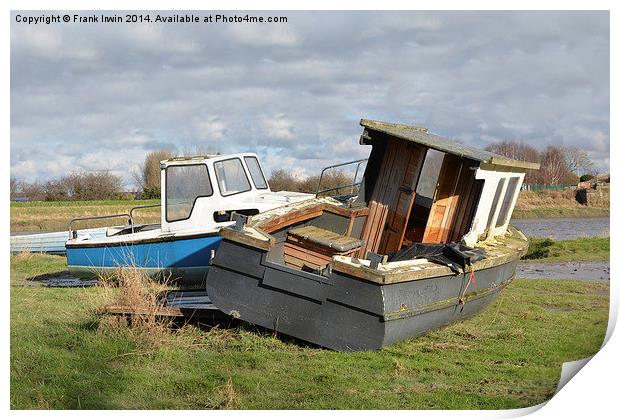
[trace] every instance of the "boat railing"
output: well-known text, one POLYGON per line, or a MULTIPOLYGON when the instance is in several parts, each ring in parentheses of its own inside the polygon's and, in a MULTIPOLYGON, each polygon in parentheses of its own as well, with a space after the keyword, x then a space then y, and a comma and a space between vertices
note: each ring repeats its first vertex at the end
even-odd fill
POLYGON ((109 215, 101 216, 94 216, 75 218, 70 221, 68 229, 70 237, 74 237, 72 227, 73 223, 80 221, 95 220, 107 219, 111 218, 124 217, 128 217, 128 221, 131 228, 131 232, 135 234, 134 225, 135 225, 134 218, 134 211, 137 210, 151 208, 160 207, 162 204, 157 204, 153 205, 146 205, 136 206, 130 209, 129 213, 121 213, 109 215))
POLYGON ((122 217, 129 217, 129 222, 132 227, 133 232, 133 221, 132 216, 128 213, 119 213, 117 214, 108 215, 102 216, 95 216, 75 218, 70 221, 68 226, 69 234, 70 238, 77 238, 77 230, 73 231, 72 227, 73 223, 80 221, 93 220, 97 220, 113 218, 122 217))
POLYGON ((155 204, 153 205, 144 205, 136 206, 131 209, 129 213, 132 227, 132 234, 133 232, 134 218, 133 213, 135 210, 146 209, 150 208, 161 207, 161 204, 155 204))
POLYGON ((316 195, 323 194, 328 192, 335 191, 347 188, 351 188, 350 193, 353 194, 355 187, 359 187, 361 184, 361 179, 360 182, 356 182, 360 167, 362 164, 368 161, 367 157, 366 159, 360 159, 356 160, 328 166, 322 169, 318 184, 317 189, 316 195), (354 175, 352 179, 352 183, 343 185, 339 185, 335 187, 320 189, 324 178, 325 171, 349 165, 356 165, 354 175))

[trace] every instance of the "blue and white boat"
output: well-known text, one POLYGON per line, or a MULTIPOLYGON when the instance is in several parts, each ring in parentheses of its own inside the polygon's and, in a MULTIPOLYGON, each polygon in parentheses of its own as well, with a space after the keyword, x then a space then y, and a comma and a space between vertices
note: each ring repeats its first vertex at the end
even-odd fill
MULTIPOLYGON (((108 216, 113 217, 124 216, 129 218, 129 225, 106 228, 106 234, 98 237, 89 237, 69 228, 71 238, 66 242, 67 259, 69 271, 74 275, 87 278, 111 275, 119 267, 134 267, 151 275, 164 275, 187 284, 203 283, 210 263, 221 240, 218 232, 222 227, 230 225, 233 213, 249 216, 314 197, 315 195, 284 191, 271 192, 256 155, 252 153, 240 154, 173 158, 161 162, 161 224, 133 224, 133 211, 146 206, 135 207, 129 214, 108 216)), ((87 220, 93 218, 80 218, 72 222, 87 220)))

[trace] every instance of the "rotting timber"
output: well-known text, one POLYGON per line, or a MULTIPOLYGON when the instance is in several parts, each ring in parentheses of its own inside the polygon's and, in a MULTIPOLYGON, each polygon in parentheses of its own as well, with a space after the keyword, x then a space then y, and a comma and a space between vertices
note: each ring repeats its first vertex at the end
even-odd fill
POLYGON ((306 341, 337 350, 364 350, 377 349, 476 314, 492 302, 513 278, 518 260, 527 250, 527 238, 509 223, 525 171, 537 168, 537 164, 517 161, 461 145, 430 133, 421 127, 362 120, 363 131, 360 143, 373 146, 357 197, 352 200, 324 197, 289 205, 247 218, 240 216, 236 225, 221 230, 222 241, 207 278, 207 295, 220 310, 235 317, 306 341), (424 244, 440 253, 411 255, 405 259, 398 257, 415 251, 416 244, 424 244))

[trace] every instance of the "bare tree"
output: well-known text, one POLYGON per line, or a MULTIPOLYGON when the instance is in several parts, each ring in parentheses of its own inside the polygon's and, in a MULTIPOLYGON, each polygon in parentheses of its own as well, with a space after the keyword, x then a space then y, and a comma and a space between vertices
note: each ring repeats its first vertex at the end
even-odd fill
POLYGON ((150 152, 146 155, 144 163, 139 167, 139 173, 133 172, 132 175, 140 187, 143 191, 143 195, 146 195, 150 198, 160 197, 160 162, 174 156, 173 152, 166 150, 158 150, 150 152))
POLYGON ((68 187, 68 183, 66 178, 58 180, 50 180, 45 183, 43 187, 46 201, 54 201, 67 200, 72 198, 69 191, 68 187))
MULTIPOLYGON (((319 175, 310 176, 300 179, 294 177, 284 169, 280 169, 273 172, 269 180, 269 184, 272 191, 290 191, 308 193, 312 194, 316 193, 319 185, 320 177, 319 175)), ((340 188, 327 194, 329 195, 342 194, 346 191, 350 191, 349 188, 353 181, 353 176, 342 171, 334 170, 325 173, 321 182, 321 190, 346 186, 350 186, 346 188, 340 188)))
MULTIPOLYGON (((485 150, 516 160, 532 162, 541 162, 541 155, 537 149, 524 143, 511 140, 505 140, 500 142, 488 145, 485 150)), ((542 177, 538 170, 528 170, 526 173, 524 182, 529 183, 543 183, 542 177)))
POLYGON ((272 191, 298 191, 297 186, 298 180, 294 177, 288 172, 283 169, 278 169, 280 170, 273 171, 268 181, 270 187, 272 191))
POLYGON ((566 159, 563 152, 559 147, 553 146, 548 146, 543 155, 541 161, 541 167, 540 172, 546 184, 557 185, 566 182, 572 182, 571 175, 577 177, 569 171, 566 164, 566 159))
POLYGON ((73 198, 79 200, 95 200, 114 199, 119 198, 122 192, 122 182, 121 178, 113 174, 107 171, 99 171, 92 173, 85 173, 73 174, 69 176, 69 189, 72 193, 73 198))
POLYGON ((564 147, 561 149, 564 155, 567 168, 570 172, 574 173, 579 176, 591 173, 593 168, 593 163, 589 158, 587 152, 581 149, 574 147, 564 147))
POLYGON ((43 185, 44 199, 48 201, 71 200, 95 200, 116 199, 120 197, 122 193, 122 181, 120 177, 112 174, 108 171, 98 171, 93 173, 81 172, 75 172, 56 180, 50 180, 43 185))
POLYGON ((19 191, 20 187, 20 183, 15 177, 11 176, 10 179, 10 200, 13 201, 17 195, 19 191))
POLYGON ((21 192, 23 196, 28 198, 33 201, 40 201, 45 199, 45 190, 44 185, 37 181, 32 183, 22 182, 20 188, 21 192))
MULTIPOLYGON (((343 187, 351 185, 353 182, 352 176, 340 170, 333 170, 324 172, 323 180, 319 175, 309 176, 298 182, 296 191, 313 194, 316 193, 319 186, 319 182, 321 182, 320 186, 321 190, 325 190, 334 189, 325 193, 328 195, 337 195, 345 193, 345 190, 345 189, 337 187, 343 187)), ((346 191, 350 191, 349 186, 346 191)))

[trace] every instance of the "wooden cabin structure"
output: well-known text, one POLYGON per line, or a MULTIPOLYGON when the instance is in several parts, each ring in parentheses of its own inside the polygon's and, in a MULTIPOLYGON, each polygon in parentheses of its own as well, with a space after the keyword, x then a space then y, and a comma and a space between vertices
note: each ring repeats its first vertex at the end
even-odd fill
POLYGON ((363 258, 367 251, 383 254, 393 253, 416 242, 429 243, 441 243, 458 242, 464 239, 471 245, 482 238, 501 234, 506 231, 526 169, 537 169, 539 164, 513 160, 488 152, 467 147, 459 142, 432 134, 425 128, 415 126, 367 120, 361 120, 360 124, 365 128, 359 143, 373 146, 367 165, 363 186, 355 204, 367 206, 369 211, 362 235, 365 245, 359 256, 363 258))

